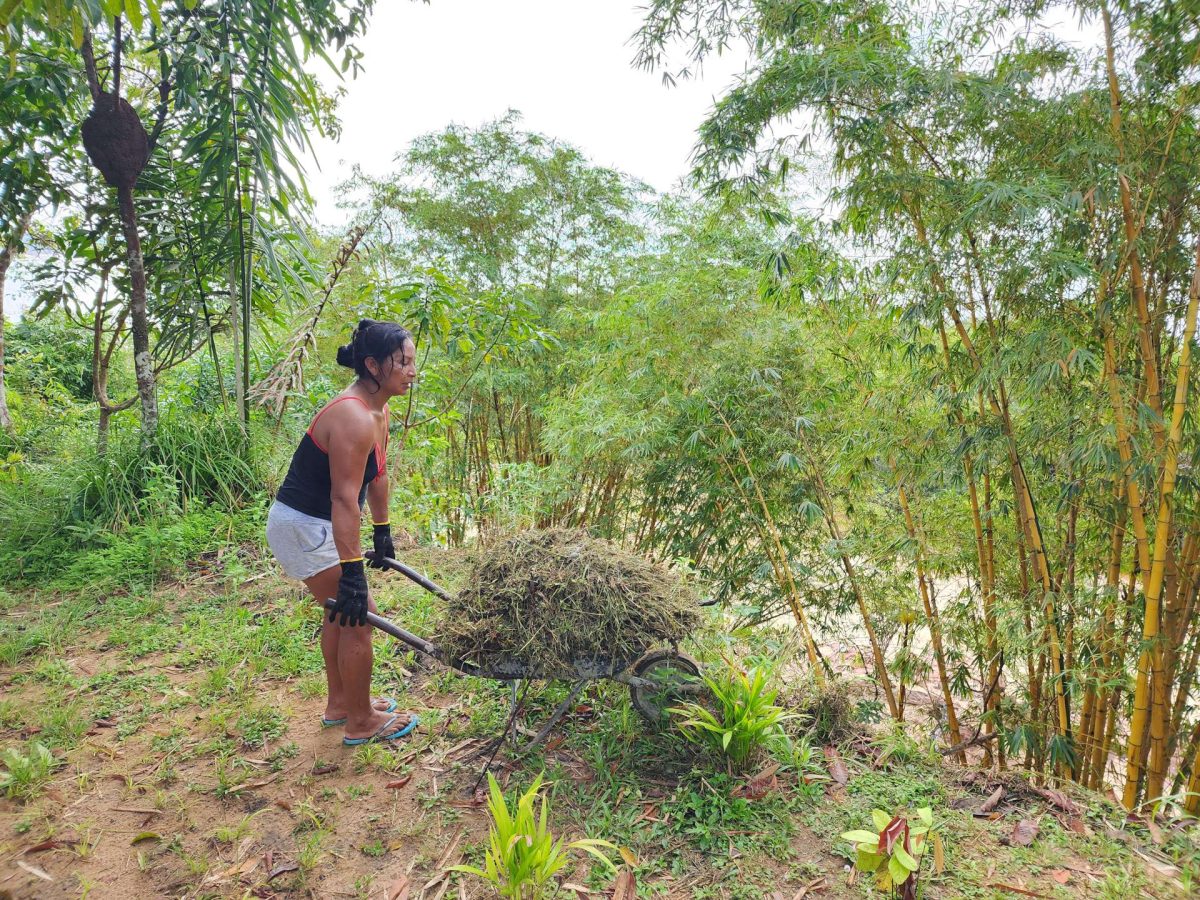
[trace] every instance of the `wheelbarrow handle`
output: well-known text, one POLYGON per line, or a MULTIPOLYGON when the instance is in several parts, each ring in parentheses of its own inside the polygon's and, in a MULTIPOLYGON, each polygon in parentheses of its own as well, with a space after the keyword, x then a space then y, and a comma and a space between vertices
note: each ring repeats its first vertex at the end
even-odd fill
MULTIPOLYGON (((366 617, 368 624, 400 640, 417 650, 440 659, 442 654, 435 645, 424 639, 402 628, 391 621, 372 612, 368 612, 366 617)), ((325 603, 325 609, 333 610, 337 601, 328 598, 325 603)))
MULTIPOLYGON (((447 591, 420 573, 395 559, 384 557, 381 562, 384 567, 399 572, 423 588, 446 602, 452 602, 453 598, 447 591)), ((364 555, 369 559, 376 560, 375 551, 366 551, 364 555)))

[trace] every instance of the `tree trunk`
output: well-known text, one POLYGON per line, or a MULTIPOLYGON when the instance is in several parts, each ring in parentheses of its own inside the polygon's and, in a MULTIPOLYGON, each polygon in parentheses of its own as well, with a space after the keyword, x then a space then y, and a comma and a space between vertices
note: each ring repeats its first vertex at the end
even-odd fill
POLYGON ((246 423, 248 413, 246 392, 244 388, 245 360, 244 362, 241 332, 240 291, 238 285, 236 263, 230 262, 229 286, 232 334, 232 345, 234 360, 234 371, 236 406, 239 421, 246 423))
POLYGON ((142 427, 144 437, 149 438, 155 434, 158 424, 158 413, 156 395, 156 380, 150 348, 146 290, 146 279, 132 187, 121 186, 117 189, 121 221, 127 246, 127 262, 130 278, 130 314, 137 388, 142 410, 142 427))

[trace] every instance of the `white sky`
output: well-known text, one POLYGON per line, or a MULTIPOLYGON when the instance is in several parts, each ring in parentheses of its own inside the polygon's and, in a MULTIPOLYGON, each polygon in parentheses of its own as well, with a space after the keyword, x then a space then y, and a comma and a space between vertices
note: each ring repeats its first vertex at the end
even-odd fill
MULTIPOLYGON (((329 228, 344 225, 347 215, 337 207, 335 187, 349 176, 353 164, 378 177, 395 170, 394 159, 416 137, 454 122, 475 127, 503 115, 509 108, 521 111, 525 128, 574 144, 595 163, 627 172, 662 192, 673 187, 688 171, 697 128, 713 104, 745 66, 746 56, 741 53, 707 60, 702 77, 665 87, 660 74, 634 69, 631 37, 642 23, 642 12, 632 0, 433 0, 428 4, 406 0, 378 0, 364 37, 359 41, 363 70, 357 79, 340 82, 346 91, 337 111, 343 127, 340 141, 314 140, 316 162, 306 161, 308 181, 316 203, 316 222, 329 228)), ((6 314, 18 318, 32 299, 24 284, 22 259, 11 269, 6 314)), ((331 73, 324 80, 331 87, 339 83, 331 73)))
POLYGON ((631 0, 433 0, 429 5, 411 0, 379 0, 364 39, 359 41, 364 71, 356 80, 343 82, 347 92, 338 109, 343 128, 341 140, 314 143, 321 171, 310 165, 308 174, 321 224, 340 225, 346 218, 337 208, 334 187, 348 176, 354 162, 376 177, 394 170, 393 158, 419 135, 456 123, 475 127, 515 109, 522 113, 524 127, 573 144, 596 163, 626 172, 665 192, 687 173, 698 124, 746 62, 743 54, 708 60, 702 77, 666 88, 659 74, 633 69, 634 46, 628 42, 642 21, 642 11, 631 0))

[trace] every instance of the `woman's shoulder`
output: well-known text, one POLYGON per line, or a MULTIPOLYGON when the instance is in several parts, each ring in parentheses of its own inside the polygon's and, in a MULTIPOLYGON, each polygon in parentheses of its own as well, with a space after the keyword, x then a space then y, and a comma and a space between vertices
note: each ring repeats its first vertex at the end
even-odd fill
POLYGON ((327 431, 352 438, 372 433, 374 426, 374 416, 365 401, 353 394, 343 393, 333 398, 318 412, 313 424, 315 430, 327 431))

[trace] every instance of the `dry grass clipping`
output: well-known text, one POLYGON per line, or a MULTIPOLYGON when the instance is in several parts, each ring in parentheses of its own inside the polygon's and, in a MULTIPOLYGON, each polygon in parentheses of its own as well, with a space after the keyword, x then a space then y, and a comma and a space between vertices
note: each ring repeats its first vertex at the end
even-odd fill
POLYGON ((547 529, 524 532, 477 553, 467 585, 445 616, 439 631, 439 642, 451 656, 488 667, 499 662, 519 662, 545 677, 572 677, 578 661, 614 660, 620 670, 655 645, 676 641, 695 630, 701 622, 697 597, 675 572, 578 529, 547 529))

